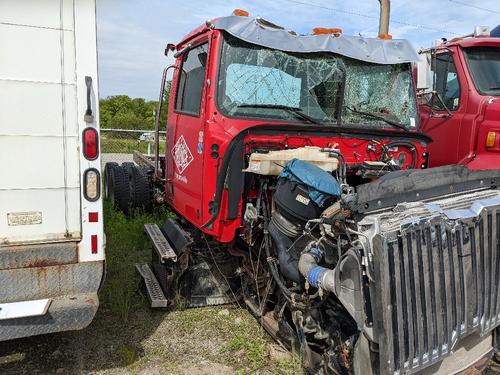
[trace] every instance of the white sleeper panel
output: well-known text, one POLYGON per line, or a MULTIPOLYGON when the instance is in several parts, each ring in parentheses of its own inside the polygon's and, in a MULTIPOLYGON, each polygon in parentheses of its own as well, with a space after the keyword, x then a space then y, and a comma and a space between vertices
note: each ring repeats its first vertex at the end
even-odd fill
MULTIPOLYGON (((0 102, 5 110, 0 111, 0 137, 16 135, 33 137, 38 136, 62 136, 63 132, 61 85, 57 84, 41 84, 32 82, 4 81, 0 80, 0 102)), ((77 117, 76 86, 72 85, 65 85, 66 95, 65 105, 66 125, 66 136, 79 137, 79 133, 77 117)))
POLYGON ((0 23, 23 25, 42 28, 53 28, 58 29, 61 25, 60 15, 62 6, 64 30, 73 30, 73 0, 2 0, 0 3, 0 23))
MULTIPOLYGON (((65 210, 64 204, 65 200, 64 195, 64 189, 45 189, 38 191, 28 191, 16 190, 0 191, 0 205, 1 209, 0 222, 0 246, 20 242, 33 242, 41 240, 43 242, 66 240, 80 238, 80 224, 79 220, 71 219, 68 224, 68 231, 73 236, 70 238, 66 237, 64 222, 65 210), (8 214, 21 214, 23 213, 32 213, 41 214, 41 223, 37 223, 20 225, 9 225, 8 218, 8 214)), ((67 189, 68 198, 68 202, 79 205, 80 195, 80 188, 67 189)))
POLYGON ((58 30, 33 28, 29 27, 0 24, 0 39, 2 43, 0 50, 0 79, 17 80, 25 80, 38 82, 71 83, 75 82, 74 34, 71 30, 62 32, 58 30), (65 46, 64 63, 64 78, 61 74, 61 45, 65 46), (64 37, 60 38, 62 33, 64 37))
POLYGON ((66 187, 79 187, 78 158, 78 139, 66 137, 67 159, 64 158, 63 137, 46 137, 38 136, 34 137, 24 136, 0 136, 0 160, 7 162, 0 167, 0 191, 8 189, 43 189, 64 188, 65 184, 64 174, 65 162, 67 169, 66 187))

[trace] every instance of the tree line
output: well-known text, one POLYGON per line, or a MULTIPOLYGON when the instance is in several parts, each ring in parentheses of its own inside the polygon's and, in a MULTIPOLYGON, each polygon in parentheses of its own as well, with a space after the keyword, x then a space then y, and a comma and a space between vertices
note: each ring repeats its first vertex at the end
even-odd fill
MULTIPOLYGON (((157 109, 158 101, 149 101, 142 98, 131 98, 126 95, 115 95, 99 100, 100 110, 100 124, 101 128, 136 130, 153 130, 155 125, 155 112, 157 109)), ((163 124, 166 117, 168 108, 169 82, 168 82, 164 99, 164 104, 162 108, 161 120, 163 124)))

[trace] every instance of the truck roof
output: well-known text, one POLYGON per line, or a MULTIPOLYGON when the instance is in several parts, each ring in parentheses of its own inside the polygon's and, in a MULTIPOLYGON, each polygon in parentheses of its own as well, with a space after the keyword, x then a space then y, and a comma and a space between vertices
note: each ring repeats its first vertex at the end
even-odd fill
POLYGON ((465 37, 463 38, 456 38, 449 41, 443 43, 435 47, 429 49, 434 49, 434 48, 438 50, 453 47, 467 48, 474 47, 490 46, 495 47, 500 47, 500 38, 496 37, 465 37))
POLYGON ((358 60, 379 64, 398 64, 418 61, 418 54, 409 41, 402 39, 391 39, 367 38, 360 36, 349 36, 338 32, 301 35, 257 17, 239 16, 228 16, 214 19, 196 28, 184 37, 177 46, 178 50, 195 37, 211 29, 223 30, 235 37, 249 43, 287 52, 304 53, 329 52, 341 55, 358 60))

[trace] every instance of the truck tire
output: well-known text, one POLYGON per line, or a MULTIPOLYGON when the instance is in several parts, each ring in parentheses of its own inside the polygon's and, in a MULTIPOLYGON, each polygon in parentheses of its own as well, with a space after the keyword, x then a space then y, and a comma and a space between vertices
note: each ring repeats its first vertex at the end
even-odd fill
POLYGON ((122 162, 122 167, 127 175, 128 176, 130 177, 132 170, 135 166, 136 165, 132 162, 124 162, 123 164, 122 162))
POLYGON ((130 191, 132 199, 131 198, 132 205, 136 208, 142 209, 147 212, 152 209, 152 197, 150 185, 147 175, 141 168, 135 166, 130 169, 130 191))
POLYGON ((113 175, 112 177, 113 169, 117 167, 118 167, 118 163, 114 162, 109 162, 105 164, 104 175, 104 192, 105 198, 111 199, 110 196, 111 195, 114 188, 113 175))
POLYGON ((115 206, 126 214, 128 214, 130 201, 130 193, 129 180, 124 168, 117 165, 112 171, 113 180, 113 184, 114 188, 112 192, 113 194, 113 202, 115 206))

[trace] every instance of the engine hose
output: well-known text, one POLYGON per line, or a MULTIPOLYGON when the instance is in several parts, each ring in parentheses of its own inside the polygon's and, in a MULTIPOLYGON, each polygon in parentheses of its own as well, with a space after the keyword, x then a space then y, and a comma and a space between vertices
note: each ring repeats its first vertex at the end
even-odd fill
POLYGON ((272 276, 278 286, 282 292, 285 299, 289 302, 291 302, 291 297, 292 293, 286 286, 282 280, 279 274, 278 270, 276 266, 276 262, 275 258, 271 255, 271 237, 268 229, 270 221, 270 217, 269 206, 265 192, 267 186, 265 181, 261 181, 259 189, 259 199, 262 198, 262 206, 264 221, 264 234, 263 239, 267 262, 272 276))
POLYGON ((282 233, 279 230, 276 226, 272 220, 268 225, 268 229, 270 236, 271 236, 278 251, 279 267, 281 272, 285 278, 293 281, 300 284, 300 275, 298 269, 298 259, 293 259, 292 254, 292 250, 294 249, 292 241, 286 236, 282 233))
POLYGON ((390 148, 393 147, 405 147, 409 149, 412 154, 412 161, 411 166, 407 169, 415 169, 418 157, 417 150, 415 146, 409 142, 400 141, 396 141, 385 145, 382 152, 380 159, 383 160, 387 157, 387 153, 390 148))
POLYGON ((274 258, 271 254, 270 249, 270 236, 268 230, 264 228, 264 245, 266 253, 267 262, 268 262, 271 273, 276 283, 282 292, 289 303, 292 299, 290 298, 291 294, 290 290, 285 286, 279 275, 274 258))
POLYGON ((299 271, 306 279, 311 286, 331 292, 335 292, 335 269, 326 268, 318 265, 318 263, 322 257, 322 251, 317 248, 313 248, 302 254, 299 260, 299 271))

